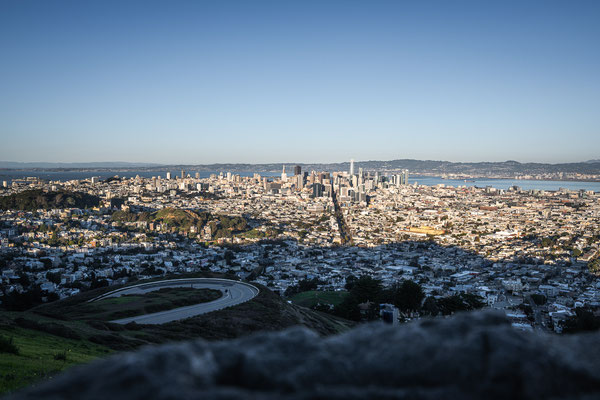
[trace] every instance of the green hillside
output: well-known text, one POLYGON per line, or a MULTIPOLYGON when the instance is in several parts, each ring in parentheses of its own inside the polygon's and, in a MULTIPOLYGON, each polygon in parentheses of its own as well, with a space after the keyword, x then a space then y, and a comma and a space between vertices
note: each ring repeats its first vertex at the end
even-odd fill
MULTIPOLYGON (((115 317, 115 313, 152 312, 161 308, 166 309, 178 304, 188 304, 191 293, 176 290, 110 299, 96 303, 87 303, 88 300, 118 287, 96 289, 59 301, 42 305, 23 312, 0 312, 0 339, 11 340, 18 349, 18 354, 1 352, 4 347, 0 344, 0 394, 48 377, 68 367, 114 352, 132 350, 144 345, 163 343, 200 338, 215 340, 240 337, 254 332, 279 330, 296 325, 303 325, 323 335, 335 334, 349 329, 354 324, 349 321, 288 303, 265 287, 258 285, 260 294, 250 301, 236 306, 187 319, 161 325, 115 324, 107 321, 115 317)), ((203 293, 206 302, 214 294, 203 293)), ((198 274, 178 277, 198 277, 198 274)))
POLYGON ((28 190, 18 193, 0 197, 0 208, 5 210, 12 209, 28 211, 33 211, 39 209, 88 208, 99 206, 99 197, 84 193, 67 191, 45 192, 39 188, 35 190, 28 190))
POLYGON ((15 316, 0 312, 0 317, 4 320, 0 328, 0 342, 11 342, 16 350, 12 352, 2 351, 3 346, 0 345, 0 394, 14 390, 40 380, 48 378, 65 369, 77 364, 87 362, 99 357, 105 356, 113 351, 109 348, 81 338, 76 339, 64 337, 35 329, 28 329, 20 327, 14 320, 15 316))
POLYGON ((195 227, 197 232, 204 228, 208 223, 211 227, 212 234, 212 238, 230 237, 234 234, 249 231, 249 226, 247 220, 241 216, 213 215, 207 212, 182 209, 169 207, 153 212, 143 212, 117 211, 112 214, 112 219, 117 222, 145 222, 162 225, 162 231, 178 231, 189 232, 192 227, 195 227))

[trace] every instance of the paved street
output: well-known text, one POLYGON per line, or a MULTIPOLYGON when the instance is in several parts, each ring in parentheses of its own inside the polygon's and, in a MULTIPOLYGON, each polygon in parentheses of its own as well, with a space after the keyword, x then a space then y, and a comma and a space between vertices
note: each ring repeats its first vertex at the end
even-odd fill
POLYGON ((190 279, 178 279, 155 282, 132 286, 107 293, 92 300, 95 301, 113 297, 118 297, 124 295, 139 295, 164 288, 183 287, 191 287, 197 289, 207 289, 220 290, 224 295, 220 298, 210 302, 187 306, 165 311, 110 321, 115 323, 124 324, 131 322, 135 322, 139 324, 161 324, 169 322, 188 318, 243 303, 250 300, 256 296, 259 292, 257 288, 251 285, 241 282, 231 280, 207 278, 192 278, 190 279))

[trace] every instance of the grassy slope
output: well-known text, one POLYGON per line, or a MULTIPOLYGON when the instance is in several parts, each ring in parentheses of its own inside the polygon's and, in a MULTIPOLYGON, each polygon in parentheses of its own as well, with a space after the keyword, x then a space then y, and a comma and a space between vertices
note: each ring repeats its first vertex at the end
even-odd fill
POLYGON ((280 330, 297 325, 303 325, 323 335, 335 334, 349 329, 353 324, 352 322, 326 314, 317 312, 288 303, 263 286, 258 285, 261 291, 259 295, 253 300, 234 307, 221 310, 186 320, 160 326, 149 327, 148 331, 161 330, 163 335, 177 335, 181 333, 187 335, 194 333, 203 338, 210 340, 216 340, 226 338, 233 338, 260 331, 280 330))
MULTIPOLYGON (((208 340, 218 340, 238 337, 260 331, 279 330, 296 325, 303 325, 325 336, 348 330, 354 323, 330 315, 317 312, 288 303, 265 287, 258 285, 261 291, 259 295, 251 301, 229 308, 181 321, 160 325, 120 325, 101 320, 102 314, 85 315, 86 301, 116 287, 95 290, 57 302, 42 305, 25 312, 0 312, 0 336, 13 337, 18 347, 22 348, 22 354, 16 356, 0 353, 0 393, 30 384, 76 363, 85 362, 113 351, 133 350, 143 345, 201 338, 208 340), (54 360, 54 355, 67 349, 67 362, 54 360)), ((113 306, 129 304, 121 300, 112 301, 113 306)))
POLYGON ((31 383, 51 376, 73 365, 89 361, 107 354, 112 351, 108 348, 85 340, 68 339, 34 330, 26 329, 16 326, 4 326, 0 327, 0 336, 7 338, 12 338, 19 351, 18 355, 12 354, 0 353, 0 394, 23 387, 31 383), (56 360, 54 356, 62 352, 66 352, 66 360, 56 360))
POLYGON ((336 306, 340 304, 349 293, 345 291, 308 291, 306 292, 298 293, 290 298, 292 303, 300 306, 309 308, 314 306, 318 304, 318 303, 329 304, 336 306))

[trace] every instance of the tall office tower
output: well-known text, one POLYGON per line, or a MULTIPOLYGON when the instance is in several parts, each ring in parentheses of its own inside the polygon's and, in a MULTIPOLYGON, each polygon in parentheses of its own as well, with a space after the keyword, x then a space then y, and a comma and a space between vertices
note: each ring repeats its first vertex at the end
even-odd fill
POLYGON ((2 184, 3 187, 6 188, 8 187, 8 183, 7 181, 3 181, 2 184))
POLYGON ((301 166, 297 165, 294 168, 294 175, 300 175, 301 173, 301 166))
POLYGON ((232 180, 232 176, 231 172, 227 172, 227 181, 231 181, 232 180))
POLYGON ((404 170, 403 173, 403 180, 405 185, 408 185, 409 174, 408 170, 404 170))
POLYGON ((363 168, 359 168, 359 177, 363 177, 363 168))
POLYGON ((195 178, 198 179, 200 178, 200 173, 198 172, 195 173, 195 178))
POLYGON ((171 173, 169 172, 166 173, 166 178, 167 180, 171 180, 171 173))
POLYGON ((281 178, 282 182, 287 182, 287 175, 285 171, 285 165, 283 165, 283 169, 282 171, 281 178))
POLYGON ((296 184, 296 189, 299 191, 303 188, 304 184, 304 179, 303 175, 299 174, 297 174, 296 176, 295 174, 296 184))
POLYGON ((185 172, 182 168, 181 173, 181 179, 184 179, 185 177, 185 172))
POLYGON ((354 159, 351 159, 350 164, 350 175, 354 175, 354 159))
POLYGON ((315 182, 321 183, 322 185, 323 179, 323 173, 319 173, 315 178, 315 182))
POLYGON ((267 178, 263 178, 263 187, 266 192, 267 189, 267 185, 268 183, 267 178))
POLYGON ((323 195, 324 186, 322 184, 318 183, 314 183, 313 186, 313 197, 322 197, 323 195))

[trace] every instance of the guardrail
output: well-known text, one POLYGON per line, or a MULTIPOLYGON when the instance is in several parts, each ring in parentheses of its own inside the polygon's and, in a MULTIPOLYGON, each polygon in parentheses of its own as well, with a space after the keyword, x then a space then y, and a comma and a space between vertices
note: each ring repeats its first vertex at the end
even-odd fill
POLYGON ((104 299, 104 298, 111 297, 120 292, 126 291, 135 288, 146 288, 166 286, 170 283, 217 283, 226 283, 230 286, 236 284, 243 285, 250 288, 256 294, 252 297, 256 297, 260 292, 258 288, 246 282, 220 278, 183 278, 179 279, 172 279, 150 282, 128 286, 108 292, 87 301, 92 302, 104 299))

